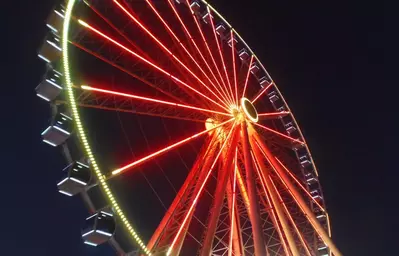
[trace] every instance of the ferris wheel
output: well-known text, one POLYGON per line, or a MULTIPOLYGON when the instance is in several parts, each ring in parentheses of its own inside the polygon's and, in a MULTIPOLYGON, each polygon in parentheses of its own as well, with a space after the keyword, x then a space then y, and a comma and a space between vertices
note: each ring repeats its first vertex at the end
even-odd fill
POLYGON ((46 64, 47 70, 42 81, 36 88, 37 95, 51 105, 50 125, 42 132, 43 142, 60 148, 67 162, 57 186, 59 192, 67 196, 81 196, 90 213, 82 230, 82 238, 85 244, 95 247, 108 242, 119 255, 266 255, 307 256, 342 255, 331 239, 330 223, 318 177, 318 173, 307 144, 291 111, 274 82, 258 58, 233 27, 207 1, 193 0, 90 0, 67 0, 56 5, 47 21, 48 33, 38 55, 46 64))

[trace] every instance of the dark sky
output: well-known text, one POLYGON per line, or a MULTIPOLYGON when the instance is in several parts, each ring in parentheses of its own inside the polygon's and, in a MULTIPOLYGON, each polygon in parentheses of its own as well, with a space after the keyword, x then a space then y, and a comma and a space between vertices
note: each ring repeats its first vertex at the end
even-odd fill
MULTIPOLYGON (((333 238, 344 255, 356 256, 377 255, 397 255, 397 234, 394 230, 397 214, 398 149, 397 93, 394 89, 398 84, 398 79, 388 76, 398 62, 388 57, 391 48, 388 33, 397 33, 397 29, 388 30, 394 23, 386 13, 388 8, 378 1, 300 1, 253 0, 239 1, 209 1, 232 23, 261 59, 281 90, 302 128, 319 169, 320 177, 332 223, 333 238)), ((51 148, 41 142, 40 135, 49 115, 47 106, 35 96, 34 90, 40 79, 45 68, 35 55, 46 30, 44 21, 52 5, 52 0, 35 1, 8 1, 2 4, 3 31, 2 94, 2 180, 0 188, 2 194, 0 245, 0 255, 113 255, 107 248, 95 249, 83 246, 80 239, 80 229, 87 214, 78 198, 72 200, 57 193, 55 185, 63 164, 61 156, 51 148)))

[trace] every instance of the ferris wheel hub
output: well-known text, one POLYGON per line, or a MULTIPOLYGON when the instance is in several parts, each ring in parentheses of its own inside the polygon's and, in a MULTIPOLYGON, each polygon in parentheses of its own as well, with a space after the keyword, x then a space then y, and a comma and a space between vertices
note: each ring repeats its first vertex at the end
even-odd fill
POLYGON ((241 109, 246 119, 248 119, 253 122, 256 123, 258 120, 258 114, 256 109, 252 103, 251 101, 244 97, 240 100, 241 105, 241 109))

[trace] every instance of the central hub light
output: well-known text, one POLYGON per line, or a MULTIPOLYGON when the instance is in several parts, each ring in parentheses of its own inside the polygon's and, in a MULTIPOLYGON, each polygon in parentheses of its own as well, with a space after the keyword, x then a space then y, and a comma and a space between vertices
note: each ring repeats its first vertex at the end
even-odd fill
POLYGON ((258 120, 258 114, 253 104, 247 98, 243 97, 240 102, 241 102, 241 108, 245 115, 245 117, 251 121, 256 123, 258 120))

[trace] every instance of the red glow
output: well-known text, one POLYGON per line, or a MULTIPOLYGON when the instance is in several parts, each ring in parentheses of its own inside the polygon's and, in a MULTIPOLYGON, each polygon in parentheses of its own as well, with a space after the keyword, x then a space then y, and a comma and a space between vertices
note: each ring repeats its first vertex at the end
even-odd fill
POLYGON ((242 96, 243 97, 245 97, 246 90, 248 83, 250 72, 254 57, 254 55, 252 55, 250 61, 250 63, 248 67, 248 70, 245 82, 243 91, 242 96))
MULTIPOLYGON (((230 95, 229 94, 226 86, 219 69, 214 58, 206 39, 202 31, 202 29, 196 17, 194 12, 191 9, 192 16, 201 35, 203 42, 205 45, 209 54, 216 69, 218 73, 220 79, 224 87, 224 91, 226 95, 230 98, 231 102, 232 105, 234 101, 232 96, 230 95)), ((190 6, 190 4, 188 0, 186 0, 187 5, 190 6)), ((213 73, 212 69, 210 69, 215 78, 216 79, 215 75, 213 73)))
POLYGON ((249 208, 250 202, 249 204, 249 199, 248 194, 246 190, 246 189, 241 173, 236 164, 236 169, 238 184, 240 187, 241 192, 245 203, 247 208, 249 208))
POLYGON ((270 181, 278 195, 279 199, 283 206, 287 215, 289 218, 293 226, 301 241, 306 251, 308 256, 312 256, 310 252, 306 242, 303 237, 303 236, 296 225, 289 211, 284 202, 273 181, 269 176, 270 181))
POLYGON ((302 189, 317 205, 324 213, 325 211, 325 210, 312 196, 308 191, 291 172, 287 168, 276 156, 275 158, 279 163, 285 170, 295 181, 302 189))
POLYGON ((251 154, 252 156, 255 168, 256 169, 262 185, 267 202, 270 207, 270 211, 271 211, 274 222, 277 229, 278 233, 286 255, 290 255, 287 245, 282 232, 279 225, 274 208, 268 195, 268 190, 266 187, 265 182, 266 177, 264 175, 259 169, 257 162, 253 154, 251 154))
POLYGON ((232 196, 231 223, 230 239, 229 246, 229 251, 228 255, 231 256, 232 256, 233 248, 232 250, 233 242, 234 231, 235 215, 235 208, 236 188, 237 170, 235 167, 237 164, 237 160, 238 148, 236 147, 235 157, 233 181, 233 192, 232 196))
POLYGON ((230 130, 227 137, 219 151, 214 161, 205 178, 200 188, 191 205, 174 239, 168 251, 167 255, 169 255, 173 248, 178 238, 184 227, 196 204, 198 199, 201 194, 204 187, 207 181, 210 176, 217 161, 228 141, 236 124, 235 122, 234 124, 230 130))
POLYGON ((80 87, 85 90, 94 91, 108 94, 126 97, 134 99, 140 100, 157 103, 178 107, 196 110, 203 112, 205 112, 217 114, 227 116, 233 116, 230 114, 228 114, 221 112, 205 109, 192 106, 178 103, 161 100, 147 97, 124 93, 114 91, 87 86, 83 85, 85 86, 80 87))
POLYGON ((290 114, 290 112, 286 111, 281 111, 281 112, 265 113, 258 114, 259 117, 278 117, 290 114))
POLYGON ((273 82, 272 82, 262 90, 261 93, 258 94, 254 100, 252 100, 252 104, 254 104, 257 99, 266 92, 266 90, 270 88, 273 84, 273 82))
POLYGON ((257 126, 262 128, 268 131, 276 134, 283 137, 295 142, 302 144, 303 144, 305 143, 301 141, 293 138, 282 133, 276 131, 272 129, 265 126, 261 125, 257 123, 252 123, 255 124, 257 126))
MULTIPOLYGON (((206 73, 187 49, 181 41, 176 35, 167 23, 162 17, 151 2, 149 1, 151 0, 146 0, 147 3, 156 15, 161 21, 167 29, 169 32, 183 49, 190 58, 196 65, 207 79, 213 86, 216 89, 220 96, 224 98, 225 105, 228 101, 228 99, 220 92, 218 88, 212 81, 206 73)), ((201 53, 198 48, 194 41, 193 40, 194 45, 199 52, 201 55, 201 53)), ((218 82, 217 79, 216 82, 218 82)))
POLYGON ((85 22, 79 19, 79 23, 85 27, 89 29, 99 35, 118 46, 144 62, 164 74, 168 76, 177 83, 182 85, 197 93, 199 95, 207 99, 220 107, 224 109, 226 109, 226 108, 207 96, 197 90, 186 83, 182 81, 170 73, 148 60, 128 48, 110 37, 101 32, 85 22))
MULTIPOLYGON (((234 99, 234 96, 231 85, 230 80, 227 73, 227 69, 225 64, 224 59, 221 48, 219 42, 216 32, 216 31, 213 20, 214 19, 210 18, 210 24, 211 22, 212 29, 215 39, 218 49, 221 60, 225 74, 226 78, 229 88, 232 98, 234 99)), ((212 17, 210 11, 209 7, 207 5, 207 10, 210 17, 212 17)), ((234 100, 232 101, 234 102, 234 100)), ((233 42, 232 43, 233 45, 233 42)))
POLYGON ((219 100, 224 103, 228 108, 228 105, 217 95, 192 71, 175 55, 155 36, 138 20, 125 8, 116 0, 112 1, 127 15, 141 28, 154 40, 156 41, 158 45, 168 53, 173 58, 186 70, 199 82, 210 92, 219 100))
POLYGON ((178 142, 168 146, 162 149, 144 157, 116 170, 112 171, 112 174, 115 175, 127 170, 144 162, 153 158, 154 157, 166 152, 170 151, 172 149, 176 148, 176 147, 185 143, 202 135, 206 134, 211 130, 215 129, 230 122, 234 120, 234 118, 231 119, 213 127, 214 128, 208 129, 207 129, 201 132, 191 136, 178 142))
POLYGON ((238 94, 237 77, 236 71, 235 54, 234 36, 233 30, 231 30, 231 34, 232 50, 233 68, 234 80, 235 88, 236 104, 239 105, 238 94))

